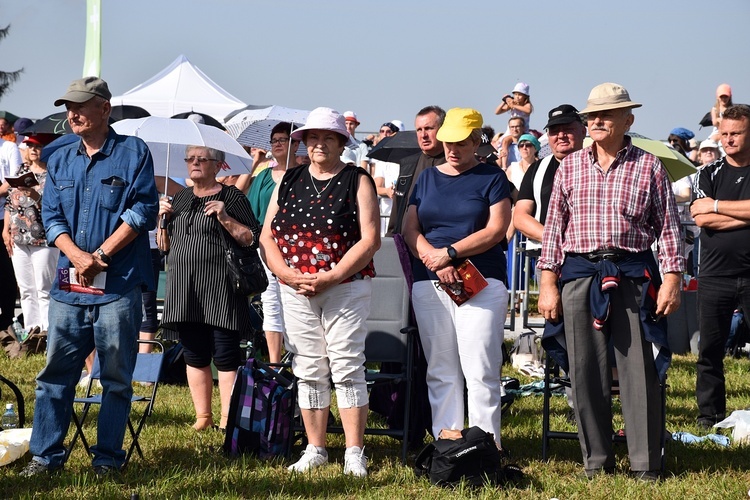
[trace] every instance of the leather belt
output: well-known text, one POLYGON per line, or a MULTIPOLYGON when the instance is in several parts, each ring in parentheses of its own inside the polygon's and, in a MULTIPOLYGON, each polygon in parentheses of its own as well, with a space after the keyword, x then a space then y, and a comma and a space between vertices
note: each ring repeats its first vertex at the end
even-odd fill
POLYGON ((599 250, 589 253, 570 253, 571 256, 582 257, 591 262, 598 262, 602 260, 606 260, 616 262, 620 260, 624 257, 631 254, 631 252, 619 249, 607 249, 603 250, 599 250))

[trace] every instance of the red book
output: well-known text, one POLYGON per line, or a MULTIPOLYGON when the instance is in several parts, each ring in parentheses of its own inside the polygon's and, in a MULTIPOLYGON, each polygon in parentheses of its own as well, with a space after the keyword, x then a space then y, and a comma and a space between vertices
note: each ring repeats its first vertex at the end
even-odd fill
POLYGON ((452 300, 459 306, 466 302, 475 295, 485 288, 488 284, 486 280, 482 274, 468 258, 455 268, 461 277, 461 279, 458 283, 451 285, 443 283, 438 284, 441 289, 445 291, 452 300))
POLYGON ((58 284, 60 289, 65 291, 98 295, 103 295, 106 281, 106 272, 99 273, 95 278, 93 284, 90 286, 82 286, 77 280, 75 274, 75 268, 71 268, 67 269, 63 268, 58 268, 58 284))

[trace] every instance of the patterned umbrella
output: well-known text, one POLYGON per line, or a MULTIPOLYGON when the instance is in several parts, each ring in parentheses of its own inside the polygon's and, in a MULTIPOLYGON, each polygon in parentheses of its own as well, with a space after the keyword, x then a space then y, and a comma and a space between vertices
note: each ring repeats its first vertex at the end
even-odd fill
MULTIPOLYGON (((277 106, 271 106, 266 108, 246 110, 235 115, 226 125, 227 130, 240 144, 251 147, 255 147, 270 151, 270 134, 274 126, 282 122, 287 122, 302 126, 306 122, 309 111, 277 106)), ((306 154, 305 146, 301 145, 296 154, 301 155, 306 154)))
POLYGON ((15 131, 21 135, 48 134, 62 135, 72 133, 67 117, 67 112, 63 111, 49 115, 37 121, 22 131, 15 131))

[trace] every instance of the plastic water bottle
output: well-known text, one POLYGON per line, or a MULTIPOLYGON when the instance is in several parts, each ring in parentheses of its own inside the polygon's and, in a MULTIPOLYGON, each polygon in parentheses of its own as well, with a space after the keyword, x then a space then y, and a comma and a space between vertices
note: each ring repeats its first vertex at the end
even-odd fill
POLYGON ((28 333, 19 322, 17 317, 13 317, 12 326, 14 332, 18 341, 23 342, 27 337, 28 333))
POLYGON ((5 412, 2 417, 2 426, 3 430, 14 429, 18 427, 19 421, 18 416, 15 412, 13 403, 7 403, 5 412))

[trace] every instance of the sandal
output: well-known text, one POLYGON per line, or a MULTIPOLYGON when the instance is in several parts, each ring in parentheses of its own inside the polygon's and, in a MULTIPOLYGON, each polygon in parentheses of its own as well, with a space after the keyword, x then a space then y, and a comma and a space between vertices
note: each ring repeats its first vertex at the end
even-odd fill
POLYGON ((192 427, 197 431, 203 431, 207 429, 215 428, 216 427, 213 422, 211 413, 202 413, 200 414, 196 414, 196 421, 192 427))

